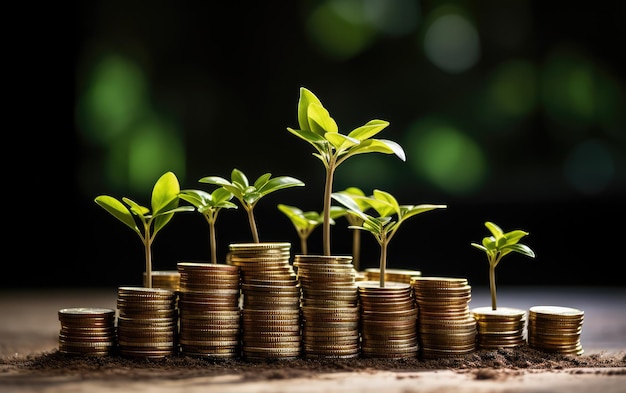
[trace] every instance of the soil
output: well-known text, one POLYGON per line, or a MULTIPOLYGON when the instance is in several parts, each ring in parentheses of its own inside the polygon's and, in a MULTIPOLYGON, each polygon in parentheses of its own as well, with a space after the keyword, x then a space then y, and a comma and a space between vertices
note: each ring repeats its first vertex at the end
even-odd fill
POLYGON ((595 375, 626 375, 626 352, 598 353, 577 356, 546 353, 524 346, 494 350, 479 350, 471 354, 460 357, 423 360, 418 358, 400 359, 369 359, 365 358, 343 359, 309 359, 250 361, 238 359, 212 359, 183 356, 170 356, 163 358, 130 358, 114 355, 95 357, 85 357, 63 354, 57 350, 20 357, 0 357, 0 374, 35 374, 39 376, 76 375, 82 378, 102 378, 113 377, 117 380, 136 380, 145 378, 174 380, 198 377, 236 375, 243 381, 265 381, 309 377, 323 373, 369 372, 374 373, 382 370, 396 372, 409 371, 450 370, 460 373, 471 373, 474 380, 500 380, 534 370, 553 370, 566 371, 570 368, 572 373, 580 373, 582 369, 590 369, 595 375))

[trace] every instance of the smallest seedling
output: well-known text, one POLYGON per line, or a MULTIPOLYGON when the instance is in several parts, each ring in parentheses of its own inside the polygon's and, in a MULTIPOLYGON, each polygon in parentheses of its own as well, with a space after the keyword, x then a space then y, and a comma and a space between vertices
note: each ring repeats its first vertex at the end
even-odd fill
POLYGON ((523 237, 528 235, 528 232, 521 230, 515 230, 504 233, 500 227, 492 222, 487 221, 485 224, 493 236, 483 237, 482 244, 471 243, 471 245, 485 252, 487 256, 489 264, 489 278, 491 301, 493 310, 497 310, 496 291, 495 269, 503 257, 512 252, 516 252, 534 258, 535 254, 533 250, 526 245, 518 243, 523 237))

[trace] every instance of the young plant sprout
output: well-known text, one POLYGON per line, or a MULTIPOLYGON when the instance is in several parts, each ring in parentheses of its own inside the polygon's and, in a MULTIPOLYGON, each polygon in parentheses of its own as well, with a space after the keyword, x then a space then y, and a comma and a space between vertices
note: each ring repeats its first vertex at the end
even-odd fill
POLYGON ((254 214, 254 208, 260 199, 264 196, 275 191, 296 186, 304 186, 303 182, 295 178, 287 176, 282 176, 271 178, 271 173, 266 173, 257 178, 252 185, 243 172, 235 168, 231 173, 231 180, 216 176, 201 177, 200 182, 218 185, 234 195, 246 211, 254 243, 259 243, 259 237, 254 214))
MULTIPOLYGON (((352 229, 353 232, 352 247, 353 265, 356 271, 360 271, 361 230, 357 229, 352 229)), ((342 212, 341 216, 345 216, 350 227, 360 227, 364 221, 360 216, 353 214, 349 214, 347 208, 336 206, 332 206, 331 209, 338 209, 342 212)), ((349 187, 343 191, 340 191, 339 193, 357 196, 358 197, 364 197, 365 195, 363 191, 356 187, 349 187)), ((352 198, 358 204, 361 211, 365 211, 370 207, 361 198, 352 198)))
MULTIPOLYGON (((300 241, 301 255, 308 255, 308 239, 313 230, 323 223, 323 215, 315 211, 303 211, 299 208, 283 204, 278 204, 278 209, 288 217, 292 223, 298 234, 300 241)), ((334 218, 338 217, 346 213, 341 208, 333 206, 331 209, 331 224, 334 224, 334 218)))
POLYGON ((127 197, 122 198, 123 203, 111 196, 103 195, 95 197, 95 202, 138 234, 145 248, 146 278, 146 284, 147 288, 152 288, 152 254, 151 247, 157 234, 172 218, 175 212, 194 211, 193 206, 178 206, 180 189, 178 180, 173 172, 166 172, 156 181, 152 192, 151 201, 152 215, 149 208, 142 206, 127 197), (142 229, 138 228, 135 216, 142 224, 142 229))
POLYGON ((188 189, 182 190, 179 195, 180 198, 192 204, 205 218, 209 225, 209 232, 211 261, 213 264, 217 264, 217 248, 215 224, 219 213, 222 209, 236 209, 237 205, 230 201, 233 197, 233 194, 222 187, 216 189, 211 193, 202 190, 188 189))
POLYGON ((489 263, 489 279, 492 310, 497 310, 496 293, 496 288, 495 269, 503 257, 512 252, 516 252, 534 258, 535 254, 533 250, 526 245, 518 243, 523 237, 530 233, 522 230, 515 230, 504 233, 500 227, 492 222, 487 221, 485 224, 493 236, 483 237, 482 244, 471 243, 471 245, 485 252, 489 263))
POLYGON ((404 161, 405 153, 401 146, 394 141, 379 139, 371 139, 377 134, 388 126, 389 122, 381 120, 371 120, 365 124, 353 130, 347 135, 341 134, 335 121, 324 107, 319 99, 308 89, 301 87, 298 105, 298 121, 300 129, 287 128, 288 131, 312 145, 318 152, 312 154, 323 162, 326 172, 323 207, 323 249, 325 257, 331 255, 330 237, 331 213, 331 197, 335 170, 342 163, 349 158, 358 154, 377 152, 387 154, 394 154, 404 161))
POLYGON ((361 226, 350 226, 350 228, 368 231, 375 237, 381 248, 380 259, 380 288, 385 287, 385 281, 387 258, 387 251, 389 243, 399 228, 401 224, 411 217, 432 210, 446 208, 446 205, 423 204, 417 205, 400 205, 394 196, 387 192, 375 189, 372 196, 365 197, 347 193, 333 193, 331 197, 347 208, 350 214, 356 215, 362 219, 363 221, 361 226), (364 212, 360 206, 364 204, 377 211, 378 217, 375 217, 364 212), (357 199, 362 203, 356 203, 357 199))

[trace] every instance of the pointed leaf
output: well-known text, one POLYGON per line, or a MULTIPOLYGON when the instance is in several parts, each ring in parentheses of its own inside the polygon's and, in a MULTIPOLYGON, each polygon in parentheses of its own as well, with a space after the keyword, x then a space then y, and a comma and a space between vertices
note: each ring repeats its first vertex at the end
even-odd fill
POLYGON ((233 184, 240 185, 243 187, 247 187, 250 185, 248 179, 242 171, 235 168, 235 169, 232 170, 231 175, 231 180, 233 184))
POLYGON ((265 173, 257 178, 258 179, 254 182, 254 186, 256 189, 260 189, 268 182, 271 177, 271 173, 265 173))
POLYGON ((300 91, 300 95, 298 105, 298 122, 301 130, 307 131, 311 131, 309 124, 308 110, 309 104, 315 104, 322 105, 321 101, 316 97, 314 93, 307 89, 301 86, 300 91))
POLYGON ((175 200, 178 204, 178 195, 180 191, 179 182, 177 178, 173 172, 168 171, 159 178, 155 184, 152 193, 151 205, 153 214, 157 213, 164 209, 175 200))
POLYGON ((429 211, 439 209, 443 209, 447 208, 447 205, 422 204, 414 206, 401 206, 402 213, 401 216, 403 221, 415 215, 423 213, 429 211))
POLYGON ((536 257, 534 251, 527 246, 523 244, 514 244, 507 247, 507 248, 512 250, 513 251, 527 256, 532 258, 536 257))
POLYGON ((309 126, 310 130, 320 135, 323 135, 328 132, 333 133, 338 133, 338 127, 334 119, 330 115, 329 113, 321 104, 311 103, 308 108, 307 114, 308 118, 309 126))
POLYGON ((324 136, 331 144, 337 151, 347 150, 360 143, 359 139, 352 138, 342 134, 338 133, 329 133, 324 134, 324 136))
POLYGON ((257 191, 263 196, 275 191, 287 188, 298 186, 304 186, 305 184, 301 181, 293 177, 287 176, 279 176, 268 181, 262 188, 257 191))
MULTIPOLYGON (((395 213, 399 215, 400 213, 400 208, 399 204, 396 199, 393 195, 385 191, 384 191, 376 189, 373 192, 373 198, 377 200, 386 202, 392 206, 395 213)), ((385 214, 387 216, 391 214, 385 214)))
POLYGON ((406 160, 405 152, 400 145, 395 142, 387 140, 375 139, 368 139, 353 147, 349 151, 347 155, 343 160, 348 157, 358 154, 379 152, 378 153, 390 154, 394 154, 404 161, 406 160))
POLYGON ((370 120, 369 122, 362 126, 355 129, 348 134, 349 137, 355 138, 361 141, 368 139, 377 134, 389 125, 389 122, 381 120, 370 120))
POLYGON ((115 198, 107 195, 101 195, 95 198, 95 202, 116 218, 132 229, 137 233, 141 235, 141 233, 130 210, 121 202, 115 198))
POLYGON ((150 210, 146 207, 140 205, 129 198, 123 196, 122 201, 125 203, 129 206, 131 212, 140 217, 144 220, 146 216, 150 213, 150 210))

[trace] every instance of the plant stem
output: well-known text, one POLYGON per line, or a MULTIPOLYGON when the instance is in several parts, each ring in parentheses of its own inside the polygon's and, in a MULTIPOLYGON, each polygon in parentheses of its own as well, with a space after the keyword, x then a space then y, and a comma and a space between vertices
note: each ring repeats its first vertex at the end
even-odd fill
POLYGON ((330 237, 330 216, 331 198, 335 165, 335 160, 333 156, 328 164, 326 168, 326 177, 324 194, 323 209, 323 248, 325 256, 331 256, 330 237))
POLYGON ((491 298, 492 310, 496 310, 497 309, 496 298, 496 290, 495 269, 495 264, 490 264, 489 273, 490 292, 491 298))
POLYGON ((255 218, 253 212, 253 208, 251 205, 250 207, 246 207, 246 209, 248 216, 250 228, 252 233, 253 241, 255 243, 259 243, 259 237, 255 221, 255 218))
POLYGON ((387 252, 387 242, 382 242, 381 245, 380 266, 379 268, 380 272, 380 287, 383 288, 385 287, 386 264, 387 252))
POLYGON ((210 222, 209 225, 210 243, 211 261, 214 265, 215 264, 217 263, 216 250, 216 241, 215 224, 212 222, 210 222))
POLYGON ((301 251, 302 255, 307 255, 307 240, 305 236, 301 236, 300 239, 300 243, 301 251))
POLYGON ((354 230, 353 231, 353 245, 352 249, 353 259, 353 265, 356 271, 360 271, 360 249, 361 231, 357 229, 356 229, 354 230))
POLYGON ((151 241, 150 236, 146 236, 145 243, 145 249, 146 271, 146 287, 148 288, 152 288, 152 271, 151 248, 151 241))

